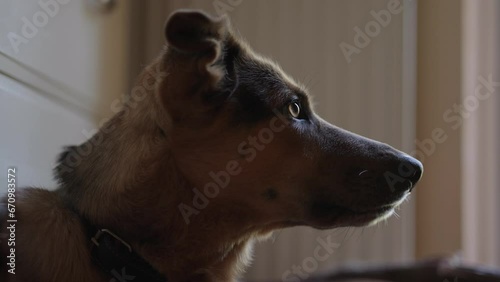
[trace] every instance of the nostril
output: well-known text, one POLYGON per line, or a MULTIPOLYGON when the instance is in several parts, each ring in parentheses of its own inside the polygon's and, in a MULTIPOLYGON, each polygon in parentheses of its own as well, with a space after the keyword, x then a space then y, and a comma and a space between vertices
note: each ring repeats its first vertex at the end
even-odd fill
POLYGON ((409 181, 411 183, 411 187, 410 191, 420 179, 423 173, 423 166, 421 162, 414 158, 407 156, 401 164, 398 169, 399 174, 409 181))
POLYGON ((412 158, 411 165, 413 168, 413 173, 409 178, 409 179, 413 184, 414 185, 421 179, 423 172, 423 166, 421 162, 417 160, 412 158))

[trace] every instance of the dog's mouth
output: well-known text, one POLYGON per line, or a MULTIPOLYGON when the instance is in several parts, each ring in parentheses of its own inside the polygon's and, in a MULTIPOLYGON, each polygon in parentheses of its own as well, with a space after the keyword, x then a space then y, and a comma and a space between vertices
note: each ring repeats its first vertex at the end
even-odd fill
POLYGON ((391 203, 369 208, 355 208, 347 207, 333 203, 318 202, 313 205, 311 214, 314 219, 315 217, 313 227, 321 229, 327 229, 335 227, 341 227, 352 226, 356 227, 376 224, 376 223, 388 218, 393 215, 396 208, 406 199, 407 195, 405 195, 396 201, 391 203))

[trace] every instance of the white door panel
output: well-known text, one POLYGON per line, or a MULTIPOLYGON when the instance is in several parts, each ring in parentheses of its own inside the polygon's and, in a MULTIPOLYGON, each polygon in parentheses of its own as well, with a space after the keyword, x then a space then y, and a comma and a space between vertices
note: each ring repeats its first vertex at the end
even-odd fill
POLYGON ((119 1, 111 11, 104 11, 90 4, 91 0, 31 0, 27 1, 3 0, 0 3, 0 52, 12 58, 29 68, 42 73, 49 80, 68 88, 67 95, 73 95, 85 107, 90 110, 106 110, 100 106, 108 104, 111 98, 124 92, 124 84, 110 82, 121 82, 126 79, 127 57, 126 43, 128 31, 127 19, 128 11, 128 1, 119 1))
MULTIPOLYGON (((27 186, 25 185, 53 188, 52 171, 57 156, 65 145, 81 143, 85 138, 82 133, 83 129, 91 130, 94 126, 91 119, 64 107, 37 93, 31 89, 16 82, 4 76, 0 76, 0 111, 2 119, 0 126, 0 132, 2 132, 0 151, 0 183, 7 183, 7 167, 17 167, 18 185, 27 186)), ((4 192, 6 185, 1 185, 0 193, 4 192)))
MULTIPOLYGON (((51 173, 57 157, 64 146, 80 143, 88 137, 82 133, 95 129, 102 117, 110 114, 111 101, 124 93, 128 84, 128 35, 129 1, 118 1, 112 10, 105 11, 89 4, 92 0, 1 0, 0 5, 0 121, 0 170, 0 183, 6 183, 7 167, 13 166, 17 167, 19 184, 55 188, 51 173)), ((6 185, 0 184, 0 195, 6 190, 6 185)))

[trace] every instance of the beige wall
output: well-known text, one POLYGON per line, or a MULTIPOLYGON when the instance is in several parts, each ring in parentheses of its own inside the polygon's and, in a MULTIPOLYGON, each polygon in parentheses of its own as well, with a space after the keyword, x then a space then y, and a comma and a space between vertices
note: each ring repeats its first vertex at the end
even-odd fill
POLYGON ((454 0, 435 1, 431 0, 419 0, 418 5, 418 77, 417 84, 418 116, 417 139, 423 142, 427 140, 435 145, 434 151, 429 144, 427 151, 420 149, 423 158, 425 170, 424 176, 417 190, 417 239, 416 253, 418 258, 453 253, 461 249, 461 202, 460 191, 461 187, 460 174, 461 170, 460 147, 460 129, 453 130, 443 118, 443 114, 455 104, 460 102, 461 98, 461 48, 460 44, 461 28, 461 2, 454 0), (439 142, 431 141, 435 130, 435 140, 439 142), (447 138, 442 137, 439 132, 444 133, 447 138))
POLYGON ((462 74, 462 97, 464 105, 468 105, 467 109, 468 119, 463 125, 462 136, 462 196, 462 232, 463 256, 465 261, 500 267, 500 203, 500 177, 499 173, 500 159, 500 128, 498 122, 500 118, 500 59, 498 50, 500 50, 500 34, 498 30, 500 23, 500 1, 496 0, 463 0, 463 18, 462 57, 463 61, 462 74), (483 81, 492 81, 490 84, 483 81))

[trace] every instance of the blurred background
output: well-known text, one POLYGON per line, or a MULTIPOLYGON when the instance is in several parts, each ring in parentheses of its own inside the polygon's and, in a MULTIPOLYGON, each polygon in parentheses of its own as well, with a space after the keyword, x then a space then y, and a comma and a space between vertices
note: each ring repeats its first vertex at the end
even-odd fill
MULTIPOLYGON (((0 168, 0 183, 6 183, 7 166, 17 166, 19 185, 55 187, 51 172, 57 155, 64 145, 80 143, 91 136, 126 96, 139 70, 158 54, 164 43, 163 24, 170 13, 179 8, 199 8, 214 15, 226 15, 235 27, 256 51, 279 62, 285 71, 308 87, 318 113, 330 122, 354 132, 388 143, 419 158, 425 165, 424 178, 412 196, 392 218, 373 227, 340 229, 322 232, 306 228, 296 228, 276 232, 274 238, 256 246, 253 266, 247 272, 248 279, 283 278, 297 266, 301 266, 307 275, 347 265, 374 264, 406 261, 457 254, 468 263, 500 267, 500 69, 500 1, 492 0, 375 0, 287 1, 225 0, 192 1, 182 0, 144 0, 138 1, 114 0, 1 0, 0 5, 0 168), (325 260, 314 259, 314 250, 326 239, 337 245, 325 260)), ((1 184, 0 193, 7 191, 6 184, 1 184)))

